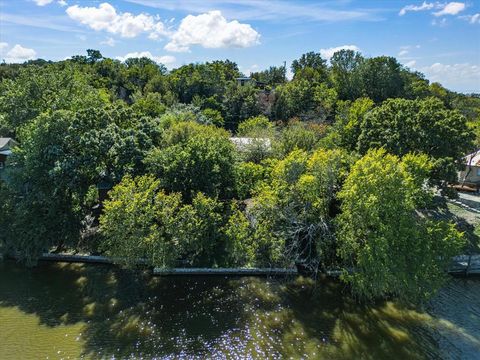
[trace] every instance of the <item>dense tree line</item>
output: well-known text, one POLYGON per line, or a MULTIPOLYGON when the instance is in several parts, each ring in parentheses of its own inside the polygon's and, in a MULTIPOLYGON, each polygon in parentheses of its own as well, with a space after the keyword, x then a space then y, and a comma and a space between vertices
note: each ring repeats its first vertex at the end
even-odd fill
POLYGON ((336 268, 343 269, 343 278, 359 296, 369 299, 390 294, 417 301, 429 296, 441 285, 449 258, 462 250, 463 235, 451 224, 430 218, 425 210, 434 207, 433 194, 438 188, 446 194, 464 155, 478 145, 480 102, 478 97, 454 93, 407 69, 390 57, 364 58, 361 54, 344 49, 334 54, 329 63, 314 51, 303 55, 292 63, 293 80, 287 80, 285 67, 273 67, 250 75, 255 81, 242 85, 235 79, 242 76, 236 64, 228 60, 185 65, 171 71, 147 58, 129 59, 123 62, 102 57, 98 51, 88 50, 87 55, 56 62, 37 60, 20 65, 0 64, 0 136, 14 136, 20 145, 9 159, 7 181, 0 182, 0 251, 13 254, 32 264, 42 252, 74 248, 103 253, 128 266, 144 265, 165 267, 180 266, 300 266, 313 272, 336 268), (240 137, 240 142, 232 142, 231 136, 240 137))

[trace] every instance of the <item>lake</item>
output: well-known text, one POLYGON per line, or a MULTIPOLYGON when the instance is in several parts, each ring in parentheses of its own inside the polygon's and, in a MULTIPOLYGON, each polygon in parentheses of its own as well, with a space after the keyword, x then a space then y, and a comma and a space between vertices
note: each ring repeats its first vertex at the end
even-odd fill
POLYGON ((152 277, 148 274, 123 270, 113 266, 58 263, 40 263, 36 268, 27 268, 10 261, 0 261, 0 359, 178 359, 230 359, 234 358, 247 359, 311 358, 318 359, 480 359, 480 279, 453 278, 432 301, 421 309, 406 307, 391 301, 383 301, 369 306, 358 304, 343 284, 331 279, 322 279, 316 282, 305 278, 282 278, 199 276, 152 277))

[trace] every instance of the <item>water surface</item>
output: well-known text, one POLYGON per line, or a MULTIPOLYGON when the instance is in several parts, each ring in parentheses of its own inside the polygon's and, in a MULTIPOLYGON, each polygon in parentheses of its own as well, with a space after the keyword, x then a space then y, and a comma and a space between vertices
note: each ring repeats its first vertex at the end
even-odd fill
POLYGON ((153 359, 204 358, 227 359, 235 358, 270 359, 286 358, 343 359, 475 359, 480 357, 480 280, 453 279, 424 310, 413 309, 391 302, 383 302, 370 306, 359 305, 339 281, 323 280, 316 283, 300 277, 295 279, 205 277, 153 277, 104 265, 92 265, 41 263, 37 268, 27 269, 10 261, 0 262, 0 359, 153 359))

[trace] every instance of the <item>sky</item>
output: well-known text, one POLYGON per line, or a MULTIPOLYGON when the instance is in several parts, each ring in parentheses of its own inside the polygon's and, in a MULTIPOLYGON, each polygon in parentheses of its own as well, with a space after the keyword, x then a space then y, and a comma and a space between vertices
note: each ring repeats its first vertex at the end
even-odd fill
POLYGON ((407 67, 424 73, 429 80, 439 82, 451 90, 462 92, 480 92, 480 0, 456 2, 381 0, 323 0, 120 0, 101 1, 89 0, 0 0, 0 60, 8 63, 19 62, 37 58, 59 60, 86 53, 86 49, 99 49, 104 56, 123 60, 129 57, 147 56, 171 69, 189 63, 225 59, 234 60, 245 75, 272 66, 290 65, 291 61, 310 51, 320 52, 326 60, 338 49, 345 48, 357 50, 367 57, 385 55, 394 56, 407 67))

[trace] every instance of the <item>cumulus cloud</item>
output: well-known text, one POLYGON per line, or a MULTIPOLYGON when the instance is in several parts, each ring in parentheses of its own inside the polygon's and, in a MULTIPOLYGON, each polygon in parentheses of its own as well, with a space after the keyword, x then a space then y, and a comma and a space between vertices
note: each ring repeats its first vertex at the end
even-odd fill
POLYGON ((465 9, 465 4, 460 2, 450 2, 445 5, 440 11, 436 12, 433 13, 434 16, 455 15, 456 15, 465 9))
POLYGON ((439 82, 443 85, 454 90, 468 92, 476 92, 480 91, 480 66, 467 63, 447 64, 435 63, 429 66, 423 67, 418 69, 426 75, 428 79, 434 82, 439 82))
POLYGON ((195 16, 189 15, 182 20, 179 27, 171 36, 170 42, 164 48, 169 51, 180 52, 189 51, 191 45, 199 45, 208 48, 228 48, 233 47, 242 48, 252 46, 258 44, 260 40, 260 34, 256 31, 248 24, 244 24, 234 20, 229 22, 222 15, 220 11, 212 11, 195 16))
POLYGON ((44 6, 49 4, 53 2, 53 0, 34 0, 35 3, 39 6, 44 6))
POLYGON ((64 0, 58 0, 57 3, 61 6, 66 6, 68 5, 66 1, 64 0))
POLYGON ((405 15, 408 11, 413 11, 413 12, 429 10, 434 8, 435 4, 433 3, 428 3, 424 1, 422 4, 422 5, 417 6, 415 5, 408 5, 404 7, 400 10, 399 15, 401 16, 405 15))
POLYGON ((6 42, 0 42, 0 51, 1 51, 6 48, 8 47, 8 43, 6 42))
POLYGON ((138 58, 145 57, 162 64, 167 65, 174 63, 177 59, 173 56, 169 55, 160 56, 156 56, 152 55, 149 51, 145 51, 141 52, 135 52, 129 53, 122 57, 117 57, 115 58, 121 61, 124 61, 129 58, 138 58))
POLYGON ((117 34, 126 38, 132 38, 144 33, 149 33, 151 38, 157 38, 166 35, 164 26, 160 21, 156 21, 152 16, 142 13, 138 15, 134 15, 128 12, 122 13, 117 12, 115 8, 108 3, 103 3, 96 7, 81 7, 77 5, 68 7, 66 11, 67 15, 72 19, 97 31, 104 30, 113 34, 117 34))
POLYGON ((342 50, 347 50, 360 51, 360 48, 355 45, 345 45, 341 46, 322 49, 320 49, 320 54, 323 58, 328 60, 332 57, 335 52, 342 50))
MULTIPOLYGON (((36 51, 32 49, 26 48, 18 44, 17 44, 7 52, 4 60, 8 63, 22 63, 28 60, 33 60, 36 56, 36 51)), ((2 43, 5 44, 7 43, 2 43)))

